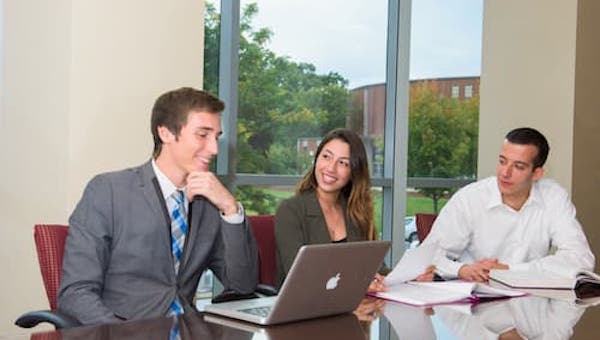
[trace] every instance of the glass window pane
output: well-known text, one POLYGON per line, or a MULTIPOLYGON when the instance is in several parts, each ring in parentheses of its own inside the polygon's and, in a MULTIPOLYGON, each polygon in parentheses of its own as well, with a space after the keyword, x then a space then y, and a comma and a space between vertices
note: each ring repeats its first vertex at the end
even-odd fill
POLYGON ((221 4, 219 0, 213 1, 205 1, 204 44, 204 59, 203 82, 203 89, 213 94, 218 95, 219 77, 219 53, 220 43, 219 39, 220 35, 220 8, 221 4))
POLYGON ((244 205, 245 213, 248 215, 256 215, 275 214, 277 207, 281 201, 294 195, 295 186, 254 186, 244 185, 242 186, 237 186, 235 194, 237 199, 244 205))
MULTIPOLYGON (((240 55, 237 169, 238 173, 302 175, 310 165, 320 137, 334 128, 349 127, 359 133, 367 145, 373 169, 379 169, 375 159, 382 153, 384 108, 372 111, 371 98, 360 89, 383 83, 385 78, 387 19, 387 1, 346 0, 342 1, 264 1, 242 1, 240 55)), ((385 98, 385 91, 377 95, 385 98)))
MULTIPOLYGON (((204 26, 204 59, 203 82, 203 89, 213 94, 218 95, 219 76, 219 63, 220 9, 221 3, 218 1, 205 1, 204 26)), ((201 276, 196 292, 196 308, 203 311, 204 305, 209 304, 213 294, 213 286, 216 279, 212 271, 207 269, 201 276)), ((210 166, 214 169, 214 163, 210 166)))
MULTIPOLYGON (((236 192, 236 197, 242 201, 244 201, 244 208, 247 215, 252 215, 275 214, 277 206, 285 199, 292 197, 295 193, 295 186, 239 186, 238 189, 242 193, 236 192), (252 201, 248 200, 244 197, 248 191, 252 191, 256 196, 258 192, 264 200, 256 200, 252 201), (269 197, 269 199, 264 199, 265 197, 269 197)), ((372 194, 374 205, 374 220, 375 226, 378 232, 379 238, 381 238, 382 226, 382 213, 383 187, 372 187, 372 194)))
POLYGON ((481 45, 483 0, 466 1, 462 0, 412 0, 409 115, 408 174, 409 180, 417 178, 432 179, 428 182, 420 179, 419 186, 409 186, 407 194, 407 220, 413 218, 416 213, 438 213, 447 200, 466 180, 474 180, 477 173, 477 155, 480 75, 481 63, 481 45), (444 184, 440 187, 434 179, 445 179, 444 184))

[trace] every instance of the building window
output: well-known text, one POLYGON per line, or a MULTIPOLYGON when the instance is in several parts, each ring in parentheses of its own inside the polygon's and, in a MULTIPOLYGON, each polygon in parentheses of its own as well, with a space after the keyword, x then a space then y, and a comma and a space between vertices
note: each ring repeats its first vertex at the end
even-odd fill
POLYGON ((451 97, 454 98, 458 98, 459 96, 459 91, 460 87, 458 86, 452 86, 451 89, 451 97))
POLYGON ((464 88, 464 94, 465 98, 472 98, 473 94, 473 86, 471 85, 466 85, 464 88))

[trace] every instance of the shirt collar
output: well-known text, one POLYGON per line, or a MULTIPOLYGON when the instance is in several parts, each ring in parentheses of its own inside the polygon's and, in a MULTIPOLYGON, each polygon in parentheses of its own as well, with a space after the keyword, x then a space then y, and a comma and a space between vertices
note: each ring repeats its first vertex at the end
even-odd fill
POLYGON ((543 195, 541 194, 539 186, 538 181, 535 181, 532 186, 529 197, 523 206, 524 207, 528 206, 529 205, 538 205, 542 207, 544 207, 544 202, 543 195))
POLYGON ((498 187, 497 177, 493 177, 493 181, 490 181, 490 188, 491 193, 489 201, 486 208, 491 209, 503 205, 502 198, 500 191, 498 187))
MULTIPOLYGON (((498 186, 497 177, 494 177, 494 181, 490 183, 491 187, 490 189, 492 193, 488 202, 487 207, 489 209, 505 205, 502 201, 502 197, 498 186)), ((538 186, 538 181, 535 181, 532 186, 529 196, 521 209, 522 209, 530 205, 537 205, 544 206, 544 202, 538 186)))
MULTIPOLYGON (((152 159, 152 167, 157 179, 165 201, 178 189, 170 180, 160 169, 156 163, 154 159, 152 159)), ((181 190, 185 192, 184 188, 178 190, 181 190)))

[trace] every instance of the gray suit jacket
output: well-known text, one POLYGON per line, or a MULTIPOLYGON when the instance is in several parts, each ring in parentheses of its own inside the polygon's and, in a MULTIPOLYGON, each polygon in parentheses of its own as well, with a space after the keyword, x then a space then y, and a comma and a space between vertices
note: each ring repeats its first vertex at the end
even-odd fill
POLYGON ((165 315, 177 294, 186 311, 193 309, 193 299, 202 271, 210 268, 227 288, 242 293, 252 292, 257 284, 258 270, 256 245, 247 221, 239 225, 231 225, 223 221, 217 208, 206 200, 195 200, 190 204, 188 215, 189 227, 179 272, 175 275, 171 246, 170 220, 164 200, 150 161, 141 166, 121 171, 98 175, 89 182, 69 221, 70 226, 64 254, 62 280, 58 298, 59 310, 73 316, 84 324, 112 322, 125 319, 138 319, 165 315))

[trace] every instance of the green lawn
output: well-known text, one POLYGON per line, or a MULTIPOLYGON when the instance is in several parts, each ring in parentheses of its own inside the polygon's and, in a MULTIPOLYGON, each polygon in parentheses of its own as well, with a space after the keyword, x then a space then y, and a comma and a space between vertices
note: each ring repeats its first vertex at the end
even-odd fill
MULTIPOLYGON (((409 216, 415 215, 417 213, 434 213, 433 206, 433 202, 431 198, 419 195, 411 194, 408 197, 407 202, 406 215, 409 216)), ((440 199, 438 209, 439 210, 444 206, 448 199, 444 199, 440 199)))
POLYGON ((278 201, 291 197, 293 194, 293 189, 291 190, 279 190, 269 189, 265 189, 265 191, 272 195, 276 197, 278 201))
MULTIPOLYGON (((434 213, 432 199, 417 193, 409 193, 407 196, 406 216, 411 216, 417 213, 434 213)), ((382 198, 381 191, 375 191, 374 189, 373 194, 375 206, 375 217, 376 225, 381 226, 381 202, 382 198)), ((293 195, 293 189, 286 190, 282 189, 265 188, 264 190, 276 197, 278 202, 293 195)), ((448 199, 441 199, 439 203, 439 209, 441 209, 448 199)), ((272 210, 275 211, 276 207, 272 210)))
MULTIPOLYGON (((422 195, 417 193, 411 193, 407 195, 407 199, 406 216, 412 216, 418 213, 434 213, 433 202, 431 198, 422 195)), ((382 218, 382 210, 381 206, 382 202, 382 195, 378 192, 374 191, 375 217, 375 224, 379 232, 381 232, 382 218)), ((441 199, 438 204, 439 204, 438 210, 444 206, 448 199, 441 199)))

